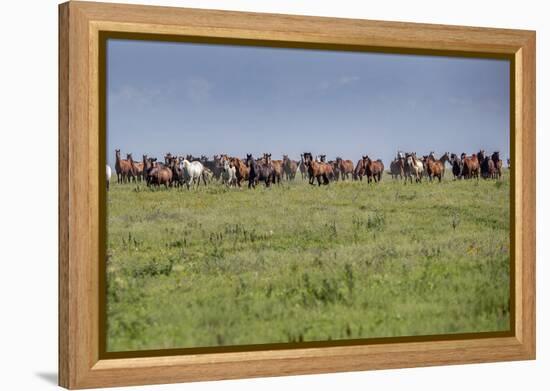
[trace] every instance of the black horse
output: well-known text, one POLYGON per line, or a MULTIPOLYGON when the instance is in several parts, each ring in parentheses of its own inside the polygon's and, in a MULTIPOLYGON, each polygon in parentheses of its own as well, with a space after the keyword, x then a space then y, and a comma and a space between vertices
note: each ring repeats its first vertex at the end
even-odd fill
POLYGON ((264 154, 264 161, 258 162, 253 158, 251 154, 247 154, 246 163, 249 169, 249 179, 248 188, 255 188, 256 184, 260 181, 264 181, 266 187, 268 187, 275 182, 275 172, 266 154, 264 154))
POLYGON ((451 156, 452 171, 455 179, 459 179, 462 177, 463 163, 461 159, 455 154, 453 153, 451 156))

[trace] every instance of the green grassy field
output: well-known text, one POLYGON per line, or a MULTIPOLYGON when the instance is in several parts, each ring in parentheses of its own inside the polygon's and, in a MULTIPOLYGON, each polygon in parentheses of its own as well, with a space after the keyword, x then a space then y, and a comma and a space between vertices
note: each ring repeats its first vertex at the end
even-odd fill
POLYGON ((318 188, 301 181, 267 189, 228 189, 218 184, 192 191, 174 189, 151 191, 142 185, 113 183, 108 195, 107 330, 108 351, 115 351, 326 340, 507 330, 509 326, 509 181, 506 172, 504 181, 451 181, 405 185, 386 176, 378 186, 364 182, 339 182, 318 188))

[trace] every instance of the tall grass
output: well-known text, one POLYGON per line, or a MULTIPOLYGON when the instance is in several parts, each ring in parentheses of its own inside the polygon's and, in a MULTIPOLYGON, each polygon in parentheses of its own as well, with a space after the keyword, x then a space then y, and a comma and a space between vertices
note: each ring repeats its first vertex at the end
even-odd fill
POLYGON ((318 188, 299 180, 279 187, 235 190, 216 185, 192 191, 183 190, 151 191, 140 184, 112 185, 108 197, 108 254, 107 271, 108 351, 325 340, 506 330, 509 326, 509 181, 445 181, 441 183, 404 184, 386 177, 380 185, 343 181, 318 188))

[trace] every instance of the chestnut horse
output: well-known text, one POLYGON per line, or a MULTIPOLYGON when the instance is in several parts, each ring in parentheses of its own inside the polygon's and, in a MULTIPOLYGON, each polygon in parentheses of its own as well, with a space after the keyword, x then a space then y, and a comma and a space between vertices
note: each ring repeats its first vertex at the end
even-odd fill
MULTIPOLYGON (((275 180, 277 184, 280 184, 284 174, 283 164, 283 160, 271 160, 271 163, 274 170, 275 176, 275 180)), ((269 154, 270 159, 271 158, 271 154, 269 154)))
POLYGON ((466 179, 474 178, 479 178, 479 167, 480 169, 478 157, 476 154, 472 154, 469 158, 465 153, 462 153, 461 157, 463 164, 463 169, 462 176, 466 179))
MULTIPOLYGON (((232 157, 228 159, 231 164, 235 168, 237 183, 238 187, 241 187, 241 183, 244 179, 245 181, 249 179, 249 168, 241 159, 234 157, 232 157)), ((222 165, 224 164, 223 162, 222 165)))
POLYGON ((440 183, 444 175, 445 169, 445 162, 450 161, 448 152, 445 153, 440 159, 436 159, 433 152, 427 157, 425 162, 427 167, 427 171, 430 181, 437 177, 440 183))

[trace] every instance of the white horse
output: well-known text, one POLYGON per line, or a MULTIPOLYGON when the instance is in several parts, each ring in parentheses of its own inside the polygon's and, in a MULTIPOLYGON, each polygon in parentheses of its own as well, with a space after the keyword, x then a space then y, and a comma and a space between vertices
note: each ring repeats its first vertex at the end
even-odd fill
POLYGON ((416 183, 421 182, 424 170, 424 166, 423 162, 419 159, 417 159, 415 154, 407 154, 405 160, 405 184, 408 177, 412 184, 412 178, 414 175, 416 183))
POLYGON ((106 188, 108 192, 110 186, 110 182, 112 171, 109 165, 106 165, 106 188))
POLYGON ((200 162, 196 161, 190 162, 185 158, 180 162, 180 167, 184 172, 184 179, 188 188, 196 183, 197 183, 197 188, 200 184, 201 177, 206 187, 206 180, 203 174, 204 170, 204 166, 200 162))
POLYGON ((228 187, 235 186, 236 188, 237 184, 236 170, 235 166, 231 165, 227 159, 225 159, 223 165, 222 179, 222 183, 225 183, 228 187))

